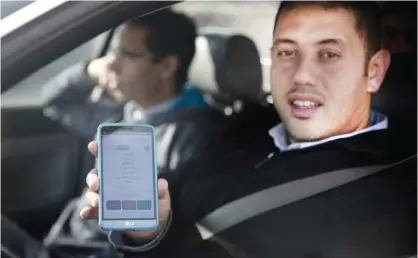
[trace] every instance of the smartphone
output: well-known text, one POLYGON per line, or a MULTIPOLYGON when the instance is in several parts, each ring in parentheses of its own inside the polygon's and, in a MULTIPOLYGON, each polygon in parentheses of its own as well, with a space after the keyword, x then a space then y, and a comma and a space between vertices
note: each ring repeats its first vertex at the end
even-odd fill
POLYGON ((99 191, 100 196, 99 201, 99 226, 103 231, 152 230, 158 228, 158 197, 156 156, 155 139, 155 131, 152 126, 143 124, 105 123, 99 126, 97 135, 98 145, 98 154, 97 165, 100 182, 99 191))

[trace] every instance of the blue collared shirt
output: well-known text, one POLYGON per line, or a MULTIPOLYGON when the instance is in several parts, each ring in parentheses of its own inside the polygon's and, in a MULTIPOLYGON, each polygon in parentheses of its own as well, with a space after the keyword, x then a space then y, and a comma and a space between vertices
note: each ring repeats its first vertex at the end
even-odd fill
POLYGON ((347 138, 364 133, 377 130, 382 130, 387 129, 388 125, 388 118, 384 115, 377 112, 372 111, 370 118, 370 126, 362 130, 361 130, 346 134, 334 136, 324 139, 316 141, 308 142, 302 142, 290 144, 288 142, 287 133, 283 123, 281 123, 269 130, 269 134, 273 139, 276 147, 282 152, 298 149, 302 149, 314 146, 328 142, 333 141, 338 139, 347 138))

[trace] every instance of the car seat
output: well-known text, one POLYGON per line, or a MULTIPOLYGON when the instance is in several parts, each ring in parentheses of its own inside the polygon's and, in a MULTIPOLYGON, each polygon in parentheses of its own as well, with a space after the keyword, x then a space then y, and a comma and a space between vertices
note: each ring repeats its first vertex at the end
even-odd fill
POLYGON ((389 126, 400 126, 402 130, 407 130, 416 135, 417 115, 417 76, 416 72, 417 66, 417 53, 400 53, 398 54, 393 54, 391 58, 391 63, 388 69, 386 76, 378 93, 372 96, 371 108, 382 113, 389 116, 389 126))

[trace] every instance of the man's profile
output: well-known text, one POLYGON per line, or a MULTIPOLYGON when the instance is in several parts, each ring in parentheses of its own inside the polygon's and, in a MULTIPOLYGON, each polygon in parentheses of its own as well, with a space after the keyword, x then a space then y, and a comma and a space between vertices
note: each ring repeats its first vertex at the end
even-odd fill
POLYGON ((107 122, 127 122, 134 123, 138 122, 147 123, 157 127, 157 148, 164 149, 158 153, 165 153, 159 160, 159 169, 164 170, 173 170, 185 164, 190 159, 195 147, 205 140, 204 136, 209 130, 202 129, 198 122, 183 121, 175 118, 175 113, 187 110, 198 110, 210 108, 203 97, 203 93, 196 87, 189 85, 188 80, 188 71, 195 52, 195 40, 197 36, 196 26, 192 20, 184 14, 175 12, 170 9, 165 9, 154 14, 143 16, 125 23, 120 26, 108 54, 103 57, 82 62, 65 70, 44 86, 48 99, 45 107, 57 110, 53 119, 58 121, 78 136, 89 139, 93 138, 100 123, 107 122), (94 87, 101 87, 107 92, 110 99, 103 98, 101 102, 94 103, 88 100, 94 87), (175 124, 177 128, 172 136, 166 127, 171 124, 175 124), (176 157, 172 158, 171 151, 176 151, 176 157), (164 144, 159 144, 162 138, 166 139, 164 144))

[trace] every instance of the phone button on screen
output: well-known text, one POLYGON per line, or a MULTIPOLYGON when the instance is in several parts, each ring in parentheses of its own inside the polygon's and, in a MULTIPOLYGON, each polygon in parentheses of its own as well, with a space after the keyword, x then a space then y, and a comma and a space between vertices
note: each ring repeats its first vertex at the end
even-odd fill
POLYGON ((122 203, 122 209, 125 210, 136 210, 136 202, 133 200, 123 200, 122 203))
POLYGON ((151 210, 152 206, 151 200, 138 200, 137 202, 137 206, 138 210, 151 210))
POLYGON ((109 200, 107 201, 106 202, 106 209, 109 210, 121 210, 121 201, 117 200, 109 200))

